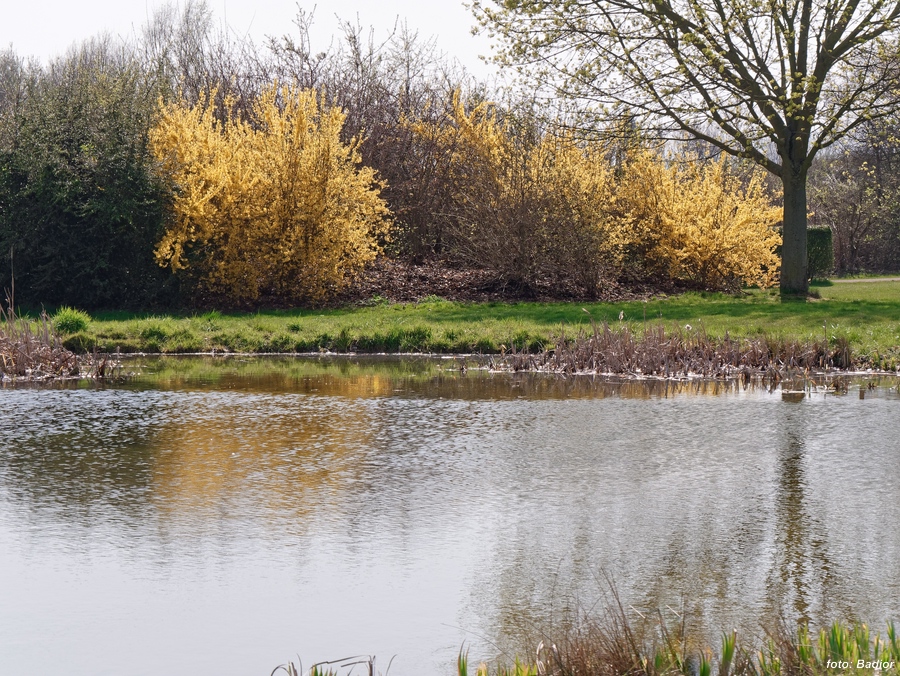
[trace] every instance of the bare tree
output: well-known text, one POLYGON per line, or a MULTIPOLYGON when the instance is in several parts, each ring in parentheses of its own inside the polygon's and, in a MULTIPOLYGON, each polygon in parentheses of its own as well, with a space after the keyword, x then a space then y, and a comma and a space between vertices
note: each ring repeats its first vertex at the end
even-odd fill
POLYGON ((896 71, 900 10, 899 0, 474 0, 473 9, 483 28, 503 40, 498 59, 551 86, 552 93, 581 100, 584 112, 594 118, 626 115, 666 138, 692 137, 703 140, 732 155, 750 158, 781 179, 784 198, 781 294, 807 292, 807 175, 816 155, 867 121, 889 114, 898 107, 896 71))
POLYGON ((314 15, 300 9, 294 22, 297 29, 294 34, 269 41, 275 77, 283 81, 297 81, 304 87, 318 89, 330 104, 340 107, 346 114, 343 135, 345 140, 359 139, 363 162, 376 169, 386 184, 383 193, 395 217, 396 227, 391 250, 418 263, 445 252, 448 236, 445 217, 452 194, 446 162, 442 162, 440 145, 414 132, 415 123, 442 119, 449 107, 454 92, 461 91, 467 96, 477 96, 478 83, 457 63, 438 50, 434 39, 424 39, 402 22, 398 22, 391 33, 379 38, 371 28, 367 29, 357 22, 340 21, 340 35, 322 52, 314 52, 310 33, 314 15))
POLYGON ((900 137, 895 120, 888 119, 866 124, 819 159, 810 176, 810 205, 815 223, 829 227, 833 235, 835 270, 842 275, 864 271, 895 272, 900 268, 900 137))
POLYGON ((264 52, 260 51, 249 37, 235 34, 224 24, 216 26, 212 12, 206 0, 187 0, 182 4, 164 4, 159 6, 143 27, 135 48, 148 76, 153 78, 159 95, 166 99, 181 97, 189 103, 195 103, 198 99, 215 94, 217 114, 224 117, 232 114, 249 115, 254 99, 272 82, 271 65, 264 52), (225 110, 225 101, 231 102, 231 109, 225 110))

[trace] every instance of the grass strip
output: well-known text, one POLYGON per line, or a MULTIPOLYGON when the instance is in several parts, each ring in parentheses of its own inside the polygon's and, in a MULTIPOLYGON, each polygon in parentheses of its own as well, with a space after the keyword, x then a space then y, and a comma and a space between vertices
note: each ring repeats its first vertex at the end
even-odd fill
POLYGON ((551 345, 557 336, 590 329, 592 320, 626 328, 637 334, 661 325, 670 331, 701 330, 711 338, 758 339, 849 344, 858 364, 894 371, 900 363, 900 282, 867 281, 850 284, 825 284, 812 287, 821 297, 802 301, 782 300, 777 293, 754 290, 738 297, 714 293, 693 293, 649 300, 614 303, 458 303, 432 297, 416 303, 392 304, 381 302, 364 307, 260 311, 252 314, 209 313, 189 315, 153 315, 113 312, 96 314, 84 329, 65 336, 65 346, 76 351, 174 353, 211 352, 286 353, 294 352, 499 353, 514 349, 538 352, 551 345))

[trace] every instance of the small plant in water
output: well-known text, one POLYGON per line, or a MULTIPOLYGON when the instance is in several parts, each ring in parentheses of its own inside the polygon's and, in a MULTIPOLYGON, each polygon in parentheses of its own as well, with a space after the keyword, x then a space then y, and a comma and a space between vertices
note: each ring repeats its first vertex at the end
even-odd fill
MULTIPOLYGON (((365 676, 376 676, 374 655, 359 655, 335 660, 320 662, 312 665, 308 671, 304 672, 302 665, 298 668, 293 662, 278 666, 272 671, 270 676, 274 676, 277 672, 282 671, 289 676, 348 676, 355 671, 356 667, 363 666, 365 676)), ((385 673, 389 673, 392 658, 385 673)))
POLYGON ((90 315, 83 311, 66 306, 64 306, 55 313, 52 318, 53 327, 59 332, 63 334, 71 334, 86 330, 91 320, 90 315))
POLYGON ((79 371, 78 359, 74 353, 64 347, 52 320, 46 313, 42 312, 39 320, 35 322, 17 317, 10 297, 8 295, 6 310, 0 305, 0 379, 13 378, 39 379, 75 376, 79 371))
MULTIPOLYGON (((497 667, 494 673, 497 676, 536 676, 547 673, 544 669, 544 665, 540 660, 534 665, 521 662, 517 657, 511 667, 501 665, 497 667)), ((457 676, 469 676, 468 665, 468 654, 461 651, 458 658, 457 665, 457 676)), ((480 663, 476 670, 474 676, 489 676, 491 672, 485 663, 480 663)))

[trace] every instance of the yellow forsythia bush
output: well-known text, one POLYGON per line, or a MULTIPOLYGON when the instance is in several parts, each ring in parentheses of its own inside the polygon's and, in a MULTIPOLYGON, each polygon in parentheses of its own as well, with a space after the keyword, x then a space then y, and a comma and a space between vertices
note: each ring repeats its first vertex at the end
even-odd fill
POLYGON ((607 212, 613 200, 613 173, 600 147, 577 143, 571 136, 541 133, 528 118, 502 117, 487 103, 466 107, 458 93, 453 96, 445 116, 410 125, 419 138, 440 150, 437 154, 452 185, 453 203, 448 212, 453 251, 468 264, 493 271, 501 281, 524 289, 543 279, 573 283, 589 294, 596 294, 602 278, 618 261, 617 227, 607 212))
POLYGON ((743 284, 767 287, 777 282, 780 259, 775 253, 782 240, 775 227, 782 219, 781 209, 772 205, 764 187, 761 170, 753 171, 746 180, 730 170, 726 157, 712 162, 701 162, 692 157, 669 158, 667 162, 647 150, 630 158, 619 188, 619 196, 631 217, 622 239, 640 250, 649 269, 655 268, 671 277, 713 289, 737 290, 743 284))
POLYGON ((548 215, 547 251, 549 260, 560 270, 568 270, 581 288, 590 291, 599 290, 603 281, 617 276, 620 270, 630 217, 621 212, 615 173, 608 159, 609 150, 606 144, 578 142, 569 135, 556 135, 546 134, 540 143, 540 155, 546 159, 545 169, 539 180, 550 197, 548 215))
POLYGON ((451 249, 467 264, 493 271, 500 281, 526 289, 542 282, 572 284, 590 296, 601 292, 603 283, 619 276, 628 267, 632 275, 676 280, 711 289, 737 290, 744 284, 768 286, 776 282, 780 262, 775 252, 781 238, 773 227, 781 220, 781 210, 771 205, 760 172, 740 175, 726 159, 707 163, 690 156, 667 156, 636 143, 627 148, 551 132, 512 114, 501 116, 487 103, 466 106, 458 93, 452 97, 444 114, 409 124, 418 137, 436 149, 442 175, 449 177, 453 197, 446 229, 451 235, 451 249))
POLYGON ((378 254, 378 237, 387 231, 390 214, 379 194, 381 187, 372 169, 361 166, 356 143, 341 143, 340 135, 345 115, 319 101, 315 92, 272 86, 258 98, 249 119, 217 121, 209 99, 192 106, 177 103, 164 106, 151 135, 151 147, 175 188, 172 218, 156 250, 157 262, 175 271, 191 268, 205 289, 244 301, 270 293, 291 300, 317 301, 343 286, 350 277, 378 254))

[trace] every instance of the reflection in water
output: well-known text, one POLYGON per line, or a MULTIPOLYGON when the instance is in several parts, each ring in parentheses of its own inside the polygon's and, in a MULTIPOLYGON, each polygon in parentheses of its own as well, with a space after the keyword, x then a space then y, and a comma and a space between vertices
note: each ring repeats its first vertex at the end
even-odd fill
POLYGON ((685 613, 690 629, 716 640, 720 630, 734 626, 750 631, 780 615, 823 623, 835 617, 879 621, 900 615, 900 526, 897 394, 886 380, 864 398, 834 395, 813 387, 796 403, 761 388, 729 382, 638 382, 460 370, 456 360, 323 359, 143 359, 142 376, 114 388, 11 389, 0 393, 0 608, 0 661, 26 672, 37 658, 64 661, 71 674, 115 673, 126 662, 132 674, 191 673, 214 666, 217 673, 262 673, 300 651, 305 662, 363 652, 397 656, 390 673, 450 673, 461 641, 471 641, 472 656, 492 655, 493 645, 515 646, 523 633, 565 617, 567 608, 601 598, 609 574, 633 616, 685 613))
POLYGON ((283 397, 276 401, 256 395, 238 397, 215 392, 186 398, 182 405, 188 408, 179 415, 168 417, 155 433, 155 445, 160 450, 153 468, 154 500, 160 511, 175 521, 182 514, 215 514, 223 504, 252 501, 250 508, 270 518, 285 519, 302 526, 311 505, 337 495, 357 474, 360 451, 372 445, 373 422, 370 410, 324 397, 283 397), (276 479, 255 492, 259 476, 276 479))
MULTIPOLYGON (((644 399, 690 394, 699 395, 718 395, 747 389, 751 384, 730 380, 647 380, 621 379, 587 375, 569 376, 525 372, 515 373, 493 373, 485 369, 486 360, 476 357, 456 358, 408 357, 401 359, 389 356, 367 355, 348 357, 326 355, 319 357, 286 357, 147 356, 126 361, 123 371, 135 374, 122 385, 131 389, 197 390, 201 391, 218 390, 279 393, 288 392, 329 396, 372 397, 402 394, 470 399, 541 399, 618 397, 644 399)), ((45 385, 52 388, 73 388, 79 385, 64 381, 45 385)))
POLYGON ((817 526, 815 517, 809 514, 805 501, 806 482, 804 465, 807 461, 804 446, 806 419, 795 407, 787 406, 782 409, 783 446, 778 453, 778 464, 775 514, 777 545, 775 552, 777 575, 772 581, 770 603, 780 600, 787 606, 792 608, 797 619, 808 622, 811 618, 810 613, 811 596, 814 592, 812 586, 818 582, 811 569, 815 564, 815 555, 820 552, 811 551, 815 537, 811 531, 817 526))
POLYGON ((92 523, 96 507, 120 513, 123 517, 139 515, 144 508, 144 500, 151 489, 156 450, 148 426, 161 413, 133 406, 127 393, 111 391, 104 393, 102 405, 84 407, 84 392, 46 392, 26 390, 6 393, 0 399, 3 405, 3 453, 0 457, 1 499, 14 502, 24 501, 37 510, 53 512, 54 516, 76 523, 92 523))

